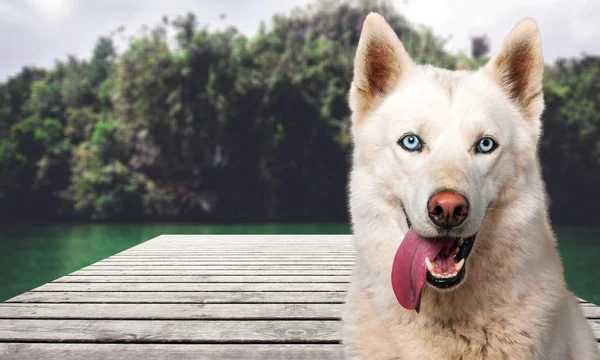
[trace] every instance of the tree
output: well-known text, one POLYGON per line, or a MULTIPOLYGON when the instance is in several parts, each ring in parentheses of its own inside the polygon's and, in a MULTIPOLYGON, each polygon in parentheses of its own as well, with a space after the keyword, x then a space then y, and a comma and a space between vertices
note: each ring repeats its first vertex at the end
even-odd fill
MULTIPOLYGON (((359 0, 348 1, 328 0, 295 9, 291 14, 274 16, 269 27, 263 22, 255 36, 248 38, 231 27, 216 32, 198 24, 194 14, 188 13, 171 20, 166 19, 136 36, 119 55, 112 37, 99 37, 89 59, 65 58, 49 70, 26 68, 0 85, 0 209, 3 219, 84 219, 111 220, 179 219, 210 222, 223 221, 346 221, 346 183, 351 147, 350 122, 347 93, 352 77, 354 54, 365 16, 371 11, 383 13, 415 61, 453 69, 473 70, 485 64, 490 45, 486 35, 471 38, 471 55, 444 51, 445 40, 427 28, 412 25, 392 7, 391 1, 359 0), (175 44, 167 35, 174 34, 175 44)), ((600 181, 599 104, 600 58, 586 55, 547 66, 544 87, 547 107, 544 116, 545 131, 540 148, 544 174, 552 203, 552 216, 562 221, 594 221, 590 207, 599 199, 589 189, 600 181)))
POLYGON ((490 41, 487 35, 481 36, 475 36, 471 37, 471 56, 477 60, 482 58, 488 54, 490 50, 490 41))

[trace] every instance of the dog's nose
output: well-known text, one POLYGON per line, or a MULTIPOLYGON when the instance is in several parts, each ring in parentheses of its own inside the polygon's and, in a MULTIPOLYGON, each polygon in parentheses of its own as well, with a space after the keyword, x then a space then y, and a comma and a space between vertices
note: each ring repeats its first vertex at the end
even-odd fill
POLYGON ((468 200, 463 195, 453 191, 442 191, 432 195, 428 201, 428 210, 430 219, 437 225, 443 228, 448 229, 455 227, 463 223, 468 216, 469 206, 468 200))

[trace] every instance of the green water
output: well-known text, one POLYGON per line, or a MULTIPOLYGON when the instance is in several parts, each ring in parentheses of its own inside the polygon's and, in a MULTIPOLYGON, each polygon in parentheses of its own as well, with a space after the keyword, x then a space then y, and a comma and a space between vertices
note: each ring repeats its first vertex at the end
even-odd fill
MULTIPOLYGON (((215 226, 184 224, 96 224, 78 225, 55 224, 57 225, 31 226, 23 225, 13 226, 1 225, 0 238, 0 302, 5 300, 117 253, 161 234, 349 234, 348 224, 258 225, 229 225, 215 226)), ((559 246, 565 267, 566 278, 570 289, 582 298, 600 304, 600 267, 597 266, 600 255, 600 228, 571 227, 557 226, 555 230, 559 239, 559 246)))

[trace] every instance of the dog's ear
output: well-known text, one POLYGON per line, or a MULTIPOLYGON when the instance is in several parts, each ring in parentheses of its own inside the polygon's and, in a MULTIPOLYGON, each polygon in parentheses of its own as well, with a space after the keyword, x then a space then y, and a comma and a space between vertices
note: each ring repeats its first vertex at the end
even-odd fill
POLYGON ((498 83, 508 96, 515 102, 526 119, 533 121, 537 121, 541 115, 544 106, 542 86, 544 67, 540 31, 535 21, 530 18, 525 18, 516 24, 516 25, 505 39, 498 52, 494 54, 483 70, 497 83, 498 83))
POLYGON ((350 107, 353 113, 353 120, 361 118, 381 99, 385 97, 396 86, 400 80, 414 65, 398 37, 394 31, 381 15, 371 12, 364 21, 354 61, 354 75, 349 96, 350 107))

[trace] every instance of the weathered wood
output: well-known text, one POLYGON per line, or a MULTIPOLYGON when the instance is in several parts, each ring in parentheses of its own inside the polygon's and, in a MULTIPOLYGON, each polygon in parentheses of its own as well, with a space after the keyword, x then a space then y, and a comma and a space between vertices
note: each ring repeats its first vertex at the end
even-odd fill
POLYGON ((288 241, 274 242, 269 240, 250 242, 240 242, 242 243, 224 241, 215 239, 213 244, 208 244, 201 242, 187 242, 184 240, 180 240, 169 242, 158 243, 152 246, 140 247, 136 249, 140 251, 165 250, 173 248, 180 250, 190 250, 197 251, 201 249, 206 251, 219 250, 219 245, 239 251, 263 251, 283 245, 285 245, 285 251, 300 252, 309 249, 313 252, 316 251, 330 251, 332 250, 349 251, 353 250, 353 246, 349 243, 337 242, 303 242, 300 244, 292 244, 288 241))
POLYGON ((224 245, 223 249, 228 251, 225 253, 219 253, 214 250, 189 251, 177 252, 173 252, 166 250, 161 251, 153 250, 147 250, 130 253, 124 252, 115 254, 108 258, 109 259, 117 257, 141 257, 170 255, 177 256, 205 256, 209 257, 222 255, 227 256, 252 256, 254 255, 267 257, 281 255, 292 257, 309 257, 313 256, 317 257, 321 256, 329 255, 333 258, 338 257, 351 257, 356 256, 350 248, 344 250, 338 251, 339 249, 335 247, 323 247, 310 253, 304 253, 298 248, 290 248, 286 251, 282 252, 268 252, 260 251, 244 248, 243 250, 236 247, 224 245))
MULTIPOLYGON (((211 255, 199 253, 171 254, 173 253, 144 253, 135 255, 129 254, 127 255, 123 254, 111 259, 146 259, 167 257, 201 259, 206 260, 217 259, 221 260, 225 259, 230 260, 252 260, 250 261, 265 260, 269 261, 276 260, 297 260, 300 258, 295 254, 277 254, 273 255, 255 254, 229 254, 211 255)), ((315 260, 325 260, 329 261, 334 260, 354 260, 356 256, 350 255, 337 255, 333 256, 325 254, 319 255, 306 255, 302 256, 302 259, 315 260)))
POLYGON ((324 239, 331 241, 337 240, 344 241, 351 237, 351 235, 337 234, 303 234, 299 235, 289 234, 264 234, 249 234, 245 235, 233 234, 196 234, 192 235, 182 234, 163 234, 155 237, 150 244, 154 244, 162 241, 166 242, 175 240, 180 241, 192 242, 212 240, 218 239, 222 241, 229 240, 237 242, 253 241, 266 241, 264 240, 272 241, 281 240, 288 241, 293 240, 297 241, 300 237, 304 241, 312 241, 324 239))
POLYGON ((149 269, 156 270, 168 270, 172 271, 187 270, 197 270, 224 271, 226 274, 228 270, 235 271, 249 271, 251 272, 259 270, 335 270, 344 271, 350 273, 352 269, 352 265, 328 265, 324 266, 318 265, 273 265, 269 264, 259 265, 243 265, 233 266, 209 264, 199 264, 192 262, 154 262, 150 263, 144 262, 126 262, 118 264, 108 263, 99 263, 93 264, 79 271, 127 270, 145 270, 149 269))
MULTIPOLYGON (((332 244, 325 245, 303 244, 305 246, 311 247, 311 253, 332 254, 332 255, 348 253, 354 250, 351 246, 347 246, 332 244)), ((264 249, 265 243, 248 244, 245 246, 240 246, 236 244, 231 244, 223 243, 223 248, 226 249, 231 250, 233 254, 260 254, 265 252, 261 247, 264 249)), ((186 247, 182 244, 183 250, 195 252, 201 250, 203 254, 212 252, 216 253, 218 251, 219 247, 206 248, 200 247, 201 243, 193 247, 186 247)), ((277 254, 284 253, 291 254, 289 255, 303 254, 303 249, 302 245, 298 246, 286 246, 286 251, 278 251, 277 254)), ((171 248, 172 244, 168 244, 161 248, 160 252, 158 248, 138 249, 139 252, 144 253, 144 252, 149 253, 156 251, 163 253, 171 248)), ((126 252, 113 255, 114 256, 136 256, 126 252)), ((274 244, 269 245, 274 247, 274 244)))
POLYGON ((179 303, 200 304, 204 303, 209 304, 269 303, 332 303, 341 304, 345 298, 345 292, 39 292, 28 292, 14 297, 6 302, 39 303, 159 303, 174 304, 179 303))
POLYGON ((312 342, 335 343, 339 342, 338 321, 332 320, 286 320, 278 321, 256 320, 229 320, 225 321, 215 320, 189 320, 185 321, 171 320, 35 320, 28 319, 14 320, 0 319, 0 342, 101 342, 123 342, 152 343, 159 342, 182 343, 238 343, 243 342, 266 343, 308 343, 312 342))
POLYGON ((278 360, 282 359, 305 360, 343 360, 342 346, 338 344, 229 344, 225 345, 215 344, 208 345, 204 344, 78 344, 0 343, 0 357, 4 360, 43 359, 78 360, 137 360, 160 359, 195 360, 231 360, 235 359, 254 360, 278 360))
POLYGON ((580 306, 580 308, 582 312, 586 318, 593 318, 600 319, 600 307, 593 305, 591 306, 580 306))
POLYGON ((175 242, 192 245, 196 246, 204 241, 206 246, 213 246, 219 242, 243 245, 247 243, 267 243, 272 244, 276 242, 283 242, 287 245, 300 245, 306 243, 315 243, 321 245, 335 242, 346 243, 351 240, 351 235, 329 234, 304 234, 300 235, 286 234, 249 234, 245 235, 231 234, 226 234, 192 235, 164 234, 151 239, 151 242, 141 243, 138 247, 154 247, 175 242), (299 238, 302 241, 298 242, 299 238))
POLYGON ((600 319, 587 319, 587 321, 591 328, 594 335, 599 342, 600 340, 600 319))
POLYGON ((94 282, 103 283, 111 283, 118 282, 125 283, 129 282, 146 283, 250 283, 349 283, 349 276, 325 275, 293 275, 293 273, 288 271, 283 275, 224 275, 220 276, 206 275, 178 275, 174 274, 166 275, 154 275, 150 274, 140 275, 85 275, 73 275, 65 276, 54 281, 57 283, 90 283, 94 282))
POLYGON ((246 249, 238 250, 225 246, 223 250, 227 250, 227 253, 219 254, 202 251, 201 253, 195 252, 180 252, 172 253, 168 251, 161 252, 147 251, 128 254, 130 253, 122 253, 116 254, 106 259, 111 259, 121 257, 125 258, 142 257, 162 256, 201 257, 208 257, 221 255, 225 256, 242 257, 246 256, 251 257, 255 255, 260 256, 271 257, 281 255, 291 257, 300 257, 305 258, 314 256, 315 257, 323 257, 329 254, 331 258, 342 257, 354 257, 354 254, 350 254, 345 251, 340 253, 339 254, 335 247, 321 249, 318 253, 304 254, 298 251, 298 249, 291 249, 287 252, 267 253, 252 251, 246 249))
POLYGON ((163 252, 167 251, 188 252, 218 253, 220 244, 236 253, 297 253, 301 254, 308 253, 308 254, 326 251, 337 253, 352 253, 354 250, 352 243, 337 243, 333 242, 323 243, 311 243, 291 244, 283 242, 269 242, 268 240, 260 242, 245 243, 239 244, 239 243, 215 240, 217 245, 197 242, 189 243, 178 241, 167 243, 160 243, 153 246, 148 246, 143 244, 120 253, 121 254, 129 254, 129 251, 136 252, 148 252, 152 251, 163 252))
MULTIPOLYGON (((153 261, 163 261, 167 260, 174 261, 193 261, 200 265, 201 264, 208 264, 229 265, 233 266, 240 265, 260 265, 264 264, 281 265, 320 265, 327 266, 335 264, 348 265, 353 265, 355 261, 347 260, 309 260, 311 259, 302 260, 298 259, 294 260, 271 260, 273 261, 265 260, 239 260, 217 259, 205 260, 207 259, 192 259, 188 258, 186 259, 166 256, 158 258, 158 257, 145 259, 150 263, 153 261)), ((112 260, 111 263, 115 264, 121 261, 131 261, 129 260, 112 260)))
MULTIPOLYGON (((159 358, 172 359, 342 359, 339 330, 341 313, 349 278, 354 265, 354 249, 349 235, 253 235, 249 236, 227 235, 177 236, 165 235, 141 244, 0 304, 0 359, 136 359, 159 358)), ((580 307, 596 337, 600 339, 600 308, 579 298, 580 307)))
POLYGON ((215 258, 219 258, 228 257, 237 259, 242 258, 251 258, 249 259, 260 258, 275 259, 283 257, 291 259, 310 259, 314 258, 319 259, 356 259, 355 254, 351 253, 338 253, 333 249, 317 253, 305 254, 296 252, 274 253, 249 252, 245 251, 241 253, 236 253, 233 249, 226 254, 202 252, 173 252, 169 251, 159 252, 139 252, 131 254, 124 253, 105 259, 108 260, 112 260, 116 258, 126 259, 124 258, 151 257, 162 257, 166 256, 171 257, 192 257, 215 258))
POLYGON ((308 270, 280 270, 276 269, 258 270, 237 270, 237 268, 233 268, 228 272, 225 270, 193 269, 179 268, 169 269, 149 267, 145 268, 117 269, 117 270, 102 268, 88 268, 77 271, 67 276, 131 276, 135 275, 148 276, 173 276, 171 275, 180 276, 271 276, 275 275, 282 276, 288 274, 288 276, 347 276, 351 274, 351 269, 342 269, 308 270))
POLYGON ((183 240, 178 240, 166 242, 161 242, 151 245, 139 246, 134 250, 141 251, 163 250, 175 249, 181 251, 187 250, 191 251, 206 250, 204 251, 218 250, 221 244, 227 248, 235 249, 237 251, 277 251, 308 251, 312 252, 324 250, 332 250, 349 251, 353 250, 353 245, 349 242, 331 242, 327 241, 313 242, 304 242, 296 244, 290 243, 294 240, 277 241, 267 240, 234 242, 236 241, 225 241, 217 239, 213 239, 213 243, 200 242, 194 241, 190 242, 183 240), (285 244, 285 249, 280 248, 285 244))
POLYGON ((166 319, 170 320, 181 319, 185 320, 194 319, 305 319, 339 320, 341 311, 340 306, 336 304, 24 304, 0 303, 0 319, 138 319, 166 319))
POLYGON ((116 277, 121 276, 131 276, 135 275, 146 276, 235 276, 271 276, 275 275, 280 276, 325 276, 329 277, 342 276, 347 276, 351 273, 351 269, 343 270, 301 270, 297 269, 291 270, 236 270, 235 268, 230 270, 201 270, 181 268, 167 269, 149 267, 144 269, 135 268, 129 269, 119 269, 115 270, 109 269, 92 269, 88 268, 83 270, 77 271, 67 276, 112 276, 116 277))
MULTIPOLYGON (((315 254, 315 253, 336 255, 337 254, 351 254, 354 250, 351 245, 346 246, 338 244, 317 245, 309 243, 300 245, 270 244, 264 243, 260 243, 246 244, 244 247, 237 244, 226 243, 222 243, 224 249, 228 249, 234 254, 242 254, 240 255, 271 253, 279 254, 283 253, 293 255, 298 254, 315 254), (265 249, 268 246, 282 246, 286 246, 285 250, 270 251, 265 249), (306 253, 303 246, 310 247, 311 251, 306 253)), ((179 245, 175 248, 173 243, 166 244, 156 248, 151 248, 137 249, 137 253, 148 253, 155 252, 164 253, 169 251, 174 248, 178 250, 182 253, 190 252, 195 253, 200 252, 203 254, 211 253, 218 254, 219 246, 209 247, 204 247, 200 242, 193 246, 185 246, 185 244, 179 245)), ((111 256, 116 256, 123 255, 128 256, 136 253, 121 252, 111 256)))
POLYGON ((160 291, 164 292, 169 291, 238 291, 347 291, 347 284, 341 283, 234 283, 49 283, 32 290, 33 291, 120 291, 160 291))

